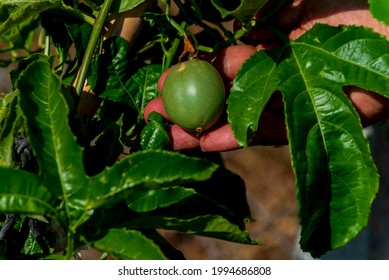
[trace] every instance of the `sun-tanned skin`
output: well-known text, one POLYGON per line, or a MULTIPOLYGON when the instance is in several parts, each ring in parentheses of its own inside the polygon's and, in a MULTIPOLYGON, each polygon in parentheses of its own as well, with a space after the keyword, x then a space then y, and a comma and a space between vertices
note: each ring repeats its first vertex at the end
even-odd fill
MULTIPOLYGON (((278 14, 278 26, 287 33, 292 40, 299 37, 316 23, 324 23, 336 26, 341 24, 348 25, 356 25, 369 27, 389 38, 389 27, 380 23, 372 17, 368 8, 367 0, 296 0, 278 14)), ((176 125, 171 126, 170 133, 173 150, 180 150, 198 147, 205 151, 226 151, 240 148, 234 137, 229 124, 225 123, 206 132, 200 137, 185 131, 176 125)), ((282 112, 283 105, 280 95, 276 94, 269 102, 260 120, 261 130, 252 138, 251 145, 278 145, 287 144, 286 130, 282 112)), ((381 120, 389 117, 389 100, 378 94, 354 87, 344 89, 360 116, 364 126, 368 126, 381 120)), ((218 53, 206 57, 207 60, 212 60, 213 64, 220 72, 226 84, 226 89, 234 78, 241 64, 249 57, 259 49, 263 49, 269 47, 269 42, 265 45, 250 46, 246 45, 229 47, 218 53)), ((145 120, 151 111, 159 112, 168 119, 163 107, 161 98, 156 98, 145 107, 145 120)), ((168 71, 161 75, 158 84, 160 91, 168 71)))

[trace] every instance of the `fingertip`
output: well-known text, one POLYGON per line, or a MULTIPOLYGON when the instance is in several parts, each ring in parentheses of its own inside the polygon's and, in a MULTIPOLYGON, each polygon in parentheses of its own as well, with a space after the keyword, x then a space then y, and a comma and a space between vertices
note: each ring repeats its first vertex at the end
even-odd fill
POLYGON ((171 70, 174 66, 171 67, 162 73, 158 81, 158 89, 161 93, 162 92, 163 86, 164 83, 167 76, 171 70))
POLYGON ((250 45, 238 45, 236 46, 230 46, 222 50, 215 55, 212 59, 212 63, 219 72, 225 81, 226 80, 230 81, 235 78, 238 71, 242 64, 251 56, 257 51, 255 47, 250 45))
POLYGON ((171 146, 173 150, 182 150, 191 149, 199 147, 199 139, 194 133, 190 133, 175 124, 170 127, 169 133, 170 131, 171 146))
POLYGON ((361 118, 362 123, 364 127, 368 126, 389 117, 389 99, 377 93, 370 91, 354 86, 344 87, 344 90, 348 96, 361 118))
POLYGON ((204 133, 199 142, 200 146, 203 151, 212 152, 218 152, 235 150, 240 148, 240 147, 232 131, 230 124, 225 124, 216 128, 204 133))
POLYGON ((161 95, 160 96, 153 99, 145 106, 144 111, 144 119, 147 123, 148 119, 148 117, 151 112, 156 112, 160 114, 166 119, 169 121, 170 121, 170 119, 167 114, 164 108, 161 95))

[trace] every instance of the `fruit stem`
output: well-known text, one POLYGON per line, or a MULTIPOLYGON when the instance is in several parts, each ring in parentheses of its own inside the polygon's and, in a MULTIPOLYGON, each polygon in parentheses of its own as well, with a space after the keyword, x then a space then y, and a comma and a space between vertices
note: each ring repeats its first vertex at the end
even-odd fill
POLYGON ((242 37, 249 31, 250 31, 253 25, 251 24, 256 22, 250 22, 250 25, 244 26, 240 29, 235 32, 232 37, 229 37, 228 40, 223 43, 225 44, 223 45, 228 46, 234 43, 242 37))
MULTIPOLYGON (((161 41, 161 46, 163 50, 164 54, 164 56, 162 66, 162 70, 164 71, 168 69, 171 65, 177 50, 180 42, 181 41, 180 38, 175 38, 172 45, 169 50, 167 50, 164 44, 163 39, 161 41)), ((183 30, 186 26, 186 22, 182 22, 181 27, 183 30)))

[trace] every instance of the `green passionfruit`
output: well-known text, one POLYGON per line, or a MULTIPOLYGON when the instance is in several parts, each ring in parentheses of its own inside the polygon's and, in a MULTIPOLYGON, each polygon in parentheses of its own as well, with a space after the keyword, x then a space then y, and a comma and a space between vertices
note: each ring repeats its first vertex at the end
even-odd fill
POLYGON ((164 106, 166 112, 173 122, 177 124, 185 130, 201 133, 215 125, 222 115, 225 102, 225 92, 223 80, 217 70, 209 63, 203 60, 196 59, 192 59, 178 64, 173 67, 167 76, 162 89, 162 98, 164 106))

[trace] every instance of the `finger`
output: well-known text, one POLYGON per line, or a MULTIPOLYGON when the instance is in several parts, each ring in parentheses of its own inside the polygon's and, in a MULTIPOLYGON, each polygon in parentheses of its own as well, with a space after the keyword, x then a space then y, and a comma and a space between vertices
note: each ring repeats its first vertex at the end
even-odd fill
POLYGON ((287 32, 289 32, 294 29, 299 27, 302 12, 304 3, 302 0, 294 0, 293 2, 287 5, 277 14, 277 19, 276 17, 277 24, 279 27, 287 32))
MULTIPOLYGON (((186 131, 179 127, 178 125, 174 124, 169 128, 169 132, 171 141, 171 146, 173 150, 182 150, 194 148, 199 146, 199 138, 194 134, 186 131)), ((166 120, 170 121, 170 119, 166 113, 162 101, 162 97, 157 97, 149 102, 146 106, 144 112, 144 118, 147 122, 148 116, 153 111, 161 114, 166 120)))
POLYGON ((227 81, 231 81, 235 78, 238 71, 242 64, 252 55, 256 52, 256 48, 254 46, 246 45, 239 45, 235 46, 231 46, 224 49, 214 54, 204 55, 204 59, 210 62, 218 71, 222 75, 223 80, 227 81))
POLYGON ((144 110, 144 119, 147 123, 149 114, 154 111, 155 112, 160 113, 166 120, 171 121, 164 108, 162 100, 162 99, 161 95, 160 97, 157 97, 149 102, 145 107, 144 110))
POLYGON ((170 131, 171 146, 173 150, 184 150, 199 147, 199 138, 194 134, 187 131, 186 131, 177 125, 175 124, 170 127, 169 133, 170 131))
POLYGON ((375 123, 389 117, 389 99, 379 94, 369 91, 353 86, 349 87, 345 87, 345 91, 356 109, 361 118, 362 125, 365 127, 375 123))
POLYGON ((240 147, 235 138, 231 129, 230 124, 225 124, 204 133, 204 135, 200 139, 200 146, 203 151, 214 152, 231 151, 240 148, 240 147))
POLYGON ((166 78, 168 74, 174 66, 173 66, 169 68, 164 72, 162 73, 158 81, 158 88, 161 93, 162 91, 163 85, 166 78))

